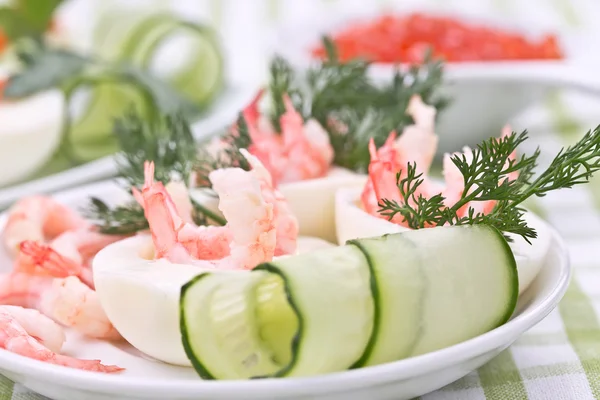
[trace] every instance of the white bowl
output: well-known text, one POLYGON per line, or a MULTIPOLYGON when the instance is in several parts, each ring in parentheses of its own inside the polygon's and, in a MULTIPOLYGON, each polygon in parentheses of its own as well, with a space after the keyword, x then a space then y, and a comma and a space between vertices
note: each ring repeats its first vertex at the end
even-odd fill
MULTIPOLYGON (((0 350, 0 373, 32 390, 57 400, 108 400, 177 399, 181 400, 204 399, 314 399, 345 400, 349 399, 394 400, 410 399, 447 385, 486 363, 516 340, 520 335, 539 322, 557 305, 568 285, 570 274, 569 262, 565 245, 556 232, 552 231, 552 245, 543 269, 520 299, 512 319, 504 325, 485 334, 459 344, 431 353, 383 365, 309 378, 290 378, 243 381, 202 381, 191 368, 178 367, 161 363, 144 356, 127 344, 112 344, 96 340, 85 339, 70 330, 67 334, 66 354, 82 358, 100 358, 104 363, 121 365, 127 369, 122 374, 108 375, 76 370, 44 363, 0 350)), ((60 201, 75 206, 85 205, 86 196, 96 196, 113 203, 123 196, 114 182, 102 182, 62 192, 55 197, 60 201)), ((6 272, 10 267, 6 253, 0 249, 0 263, 6 272)), ((0 220, 0 228, 5 222, 5 215, 0 220)))
MULTIPOLYGON (((453 100, 449 107, 440 114, 436 130, 440 137, 438 149, 439 154, 460 150, 465 145, 473 146, 490 137, 498 137, 503 126, 526 109, 544 98, 552 89, 565 88, 580 90, 600 97, 600 79, 594 71, 588 71, 564 61, 533 61, 455 62, 445 63, 444 82, 440 91, 453 100)), ((324 10, 284 21, 279 25, 272 44, 274 52, 281 55, 302 72, 318 62, 310 57, 310 49, 319 43, 321 36, 335 31, 354 21, 367 21, 382 12, 371 2, 354 3, 352 7, 337 3, 324 10)), ((538 36, 531 24, 506 23, 492 18, 477 17, 459 12, 443 13, 466 21, 519 31, 528 37, 538 36)), ((373 63, 369 73, 375 81, 389 82, 394 70, 393 64, 373 63)), ((428 10, 429 15, 439 15, 440 11, 428 10)))

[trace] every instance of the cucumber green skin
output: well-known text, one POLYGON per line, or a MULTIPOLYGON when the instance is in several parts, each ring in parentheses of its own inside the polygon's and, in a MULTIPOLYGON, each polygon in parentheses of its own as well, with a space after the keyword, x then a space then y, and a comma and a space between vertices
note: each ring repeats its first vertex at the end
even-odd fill
MULTIPOLYGON (((104 132, 94 135, 96 147, 101 142, 107 149, 92 156, 81 154, 75 143, 73 130, 77 127, 71 119, 69 107, 71 97, 79 86, 85 85, 96 86, 106 83, 119 84, 128 84, 139 93, 139 97, 140 101, 134 103, 143 114, 149 118, 154 108, 154 101, 152 95, 146 89, 127 79, 110 74, 82 75, 68 84, 70 85, 64 88, 65 103, 67 104, 63 112, 63 118, 61 137, 61 144, 58 151, 64 155, 69 161, 75 164, 86 162, 104 155, 112 153, 118 149, 116 139, 110 136, 103 135, 104 132)), ((95 95, 90 101, 89 107, 96 105, 98 99, 95 95)), ((88 134, 88 140, 91 135, 88 134)))
POLYGON ((518 271, 516 261, 513 252, 503 234, 495 227, 482 225, 495 234, 503 247, 507 256, 510 267, 512 278, 513 295, 508 303, 506 312, 502 318, 498 322, 494 328, 496 328, 506 323, 512 316, 516 308, 519 294, 518 291, 519 286, 518 271))
MULTIPOLYGON (((180 328, 183 347, 192 365, 201 378, 208 380, 213 380, 217 379, 210 371, 200 360, 194 352, 190 337, 188 335, 186 318, 184 310, 186 294, 189 289, 206 277, 210 276, 212 272, 206 272, 197 276, 182 286, 180 294, 180 328)), ((278 371, 274 374, 267 376, 257 376, 250 379, 256 379, 285 376, 286 373, 293 368, 296 360, 300 343, 300 339, 303 328, 303 320, 298 308, 294 301, 289 289, 287 278, 277 267, 268 263, 263 263, 255 268, 253 271, 265 271, 280 276, 284 283, 286 298, 298 320, 298 330, 291 343, 292 351, 292 358, 289 364, 278 371)))
POLYGON ((372 260, 368 251, 361 245, 359 241, 354 240, 346 241, 346 245, 352 245, 358 248, 364 255, 367 261, 370 274, 370 286, 374 304, 374 308, 373 329, 364 351, 360 358, 350 367, 350 369, 361 368, 369 358, 377 338, 380 322, 380 303, 381 299, 379 295, 379 291, 372 260))
POLYGON ((196 356, 193 350, 192 345, 187 333, 187 324, 185 314, 183 310, 187 290, 212 273, 206 272, 195 277, 182 286, 180 294, 180 309, 179 313, 180 317, 180 329, 183 347, 192 365, 201 378, 208 380, 214 380, 215 378, 205 366, 200 361, 196 356))
POLYGON ((263 263, 254 268, 253 271, 265 271, 280 276, 283 282, 285 290, 286 298, 298 321, 298 329, 291 342, 291 350, 292 358, 288 364, 272 375, 256 377, 254 379, 285 376, 294 366, 297 360, 299 352, 304 324, 304 321, 298 307, 293 298, 288 280, 286 276, 279 268, 272 264, 268 263, 263 263))

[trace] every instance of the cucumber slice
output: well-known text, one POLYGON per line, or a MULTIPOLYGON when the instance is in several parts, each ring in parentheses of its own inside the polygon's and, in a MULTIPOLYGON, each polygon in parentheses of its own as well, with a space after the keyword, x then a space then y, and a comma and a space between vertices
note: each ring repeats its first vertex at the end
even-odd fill
POLYGON ((364 252, 368 260, 374 281, 374 298, 376 306, 375 329, 368 346, 364 354, 354 367, 374 365, 404 358, 410 353, 418 338, 425 284, 424 267, 414 243, 404 235, 387 235, 380 238, 348 241, 364 252))
POLYGON ((424 266, 427 284, 423 298, 419 339, 410 354, 412 356, 426 353, 470 339, 495 328, 508 321, 515 309, 518 296, 518 274, 514 256, 508 244, 501 233, 494 228, 482 224, 469 227, 465 226, 448 227, 407 232, 406 237, 414 243, 424 266))
POLYGON ((111 61, 119 60, 122 55, 123 49, 128 39, 132 34, 147 17, 147 13, 124 12, 123 10, 113 10, 102 14, 93 31, 93 48, 95 52, 100 58, 111 61))
POLYGON ((204 273, 182 287, 180 322, 184 333, 182 337, 184 348, 187 354, 203 354, 202 358, 190 357, 193 365, 200 375, 208 379, 215 377, 226 379, 247 378, 268 373, 274 373, 281 367, 272 358, 270 350, 263 345, 256 328, 256 305, 254 293, 257 285, 265 274, 245 273, 237 274, 233 273, 217 274, 204 273), (204 360, 211 360, 207 364, 204 360))
POLYGON ((140 87, 121 78, 101 74, 82 76, 65 90, 65 100, 67 104, 63 121, 63 136, 61 146, 61 152, 70 160, 77 163, 90 161, 114 153, 118 150, 117 138, 112 133, 115 118, 119 117, 133 106, 144 115, 150 116, 153 108, 147 94, 140 87), (89 92, 89 99, 82 104, 83 111, 72 115, 73 106, 77 106, 77 94, 80 90, 89 92))
POLYGON ((357 361, 364 352, 373 331, 374 319, 374 304, 368 263, 363 253, 356 246, 344 246, 307 253, 258 266, 255 270, 265 270, 282 277, 285 282, 290 304, 298 315, 299 327, 296 339, 292 343, 293 358, 288 365, 278 372, 276 376, 307 376, 344 370, 357 361))
POLYGON ((256 284, 253 296, 249 290, 235 294, 237 282, 229 283, 230 275, 215 273, 200 277, 183 286, 181 298, 181 326, 184 348, 197 371, 203 378, 232 379, 271 376, 304 376, 343 370, 355 362, 362 355, 372 333, 374 308, 368 264, 362 252, 356 246, 344 246, 319 251, 260 265, 245 278, 240 274, 240 279, 256 284), (229 287, 230 299, 222 298, 221 306, 216 306, 215 293, 220 287, 229 287), (226 324, 217 325, 214 320, 229 317, 226 324), (230 332, 226 339, 221 332, 230 332), (237 301, 245 297, 246 303, 237 301), (251 313, 254 309, 253 319, 248 317, 251 313), (213 314, 209 310, 220 310, 213 314))
POLYGON ((180 24, 171 29, 166 35, 155 43, 152 48, 143 58, 143 65, 155 75, 169 83, 181 93, 203 108, 207 107, 224 86, 224 63, 218 43, 213 32, 207 28, 188 24, 180 24), (174 62, 179 58, 178 63, 174 62))
POLYGON ((133 18, 134 23, 129 23, 121 18, 111 24, 107 22, 100 24, 103 35, 96 35, 100 54, 109 59, 116 59, 126 61, 150 71, 156 76, 166 82, 200 107, 207 107, 224 86, 224 62, 219 41, 215 32, 206 26, 185 21, 165 13, 155 13, 133 18))
POLYGON ((342 246, 284 258, 260 265, 253 271, 234 274, 222 272, 205 274, 183 286, 181 298, 181 330, 186 353, 201 376, 211 379, 238 379, 273 376, 308 376, 344 370, 348 368, 384 363, 440 349, 480 335, 506 322, 514 311, 518 294, 518 278, 514 256, 504 238, 496 229, 485 226, 455 226, 398 233, 376 238, 354 240, 342 246))
POLYGON ((372 239, 360 239, 351 241, 367 254, 376 281, 376 305, 379 316, 372 345, 363 356, 360 365, 374 365, 425 353, 456 344, 484 333, 506 322, 510 317, 515 307, 518 295, 518 276, 514 257, 504 238, 496 229, 482 225, 469 227, 461 226, 420 230, 388 235, 372 239))

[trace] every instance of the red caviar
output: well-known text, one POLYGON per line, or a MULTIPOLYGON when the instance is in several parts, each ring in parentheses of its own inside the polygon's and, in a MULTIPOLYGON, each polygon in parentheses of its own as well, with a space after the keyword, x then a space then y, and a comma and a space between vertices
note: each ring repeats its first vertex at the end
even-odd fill
MULTIPOLYGON (((538 41, 529 40, 522 35, 481 26, 472 25, 452 18, 429 16, 418 13, 402 16, 384 15, 370 22, 355 24, 333 35, 332 39, 337 46, 340 58, 345 61, 360 57, 374 62, 389 63, 418 63, 422 61, 428 48, 432 50, 434 58, 450 62, 471 61, 516 60, 559 59, 563 57, 554 35, 546 35, 538 41)), ((313 56, 321 58, 325 56, 325 50, 320 46, 312 50, 313 56)))

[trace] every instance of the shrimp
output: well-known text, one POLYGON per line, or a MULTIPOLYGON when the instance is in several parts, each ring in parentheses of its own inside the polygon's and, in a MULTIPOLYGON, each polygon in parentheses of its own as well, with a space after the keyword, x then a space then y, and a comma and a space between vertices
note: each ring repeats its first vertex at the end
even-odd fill
MULTIPOLYGON (((445 198, 445 203, 450 206, 456 204, 462 196, 464 191, 464 179, 461 173, 453 162, 449 154, 445 154, 443 164, 443 173, 446 185, 442 193, 445 198)), ((472 208, 475 213, 488 214, 493 210, 497 202, 493 200, 485 201, 472 201, 461 207, 458 211, 458 216, 462 216, 472 208)), ((469 162, 473 159, 473 151, 468 147, 463 147, 463 153, 458 153, 469 162)), ((512 130, 508 124, 502 130, 501 138, 504 138, 511 134, 512 130)), ((507 174, 504 179, 513 180, 518 178, 518 172, 514 171, 507 174)), ((507 165, 516 159, 516 152, 513 152, 507 161, 507 165)), ((478 188, 474 186, 471 190, 475 190, 478 188)))
POLYGON ((153 180, 153 163, 145 163, 146 181, 141 195, 154 244, 156 258, 166 258, 173 262, 192 263, 208 268, 213 268, 227 264, 228 268, 237 263, 236 268, 252 268, 259 262, 271 258, 275 248, 275 233, 273 211, 274 206, 265 202, 261 192, 261 185, 257 179, 253 179, 252 174, 239 168, 229 168, 212 171, 208 176, 220 199, 219 207, 228 222, 225 227, 197 227, 183 222, 169 195, 162 184, 153 180), (214 243, 227 246, 227 253, 217 255, 211 260, 201 254, 214 243))
POLYGON ((242 261, 244 268, 253 268, 255 259, 268 260, 273 257, 270 253, 272 230, 275 237, 274 255, 291 254, 295 252, 298 233, 298 223, 282 194, 274 188, 270 173, 257 158, 244 149, 240 149, 241 153, 246 157, 252 168, 250 172, 237 168, 229 168, 212 171, 209 178, 220 199, 219 207, 228 222, 225 227, 199 227, 182 220, 174 203, 162 184, 153 180, 153 163, 146 163, 145 168, 146 181, 141 193, 137 192, 135 196, 143 206, 149 223, 155 249, 155 258, 166 258, 174 262, 196 263, 203 260, 213 263, 231 256, 236 260, 243 260, 238 254, 252 245, 256 253, 243 253, 249 256, 242 261), (269 228, 271 224, 275 225, 274 229, 269 228))
POLYGON ((119 340, 121 337, 106 315, 100 303, 97 293, 74 276, 61 279, 54 279, 50 290, 49 301, 50 303, 48 307, 51 311, 50 317, 62 324, 75 329, 85 335, 91 337, 110 340, 119 340))
POLYGON ((39 342, 53 352, 59 353, 66 340, 66 336, 62 327, 38 311, 38 310, 16 306, 4 305, 0 307, 0 312, 6 312, 13 316, 18 323, 33 337, 39 342))
POLYGON ((16 255, 22 242, 26 240, 43 241, 54 238, 64 232, 71 230, 84 228, 90 225, 88 222, 74 211, 66 206, 59 203, 50 197, 40 196, 33 196, 24 198, 15 203, 8 212, 8 219, 3 234, 3 241, 5 246, 11 254, 16 255))
POLYGON ((197 259, 202 259, 208 257, 203 253, 208 253, 209 257, 221 258, 229 254, 230 232, 223 227, 205 227, 201 229, 194 225, 184 221, 170 195, 162 183, 154 181, 154 163, 145 162, 145 182, 142 192, 134 191, 134 195, 139 203, 143 206, 155 247, 155 258, 167 258, 174 262, 184 262, 188 260, 190 254, 197 259))
POLYGON ((11 352, 27 357, 41 361, 68 367, 96 372, 111 373, 122 371, 123 368, 112 365, 104 365, 98 360, 84 360, 58 354, 66 338, 61 327, 45 316, 34 310, 11 306, 0 306, 0 347, 11 352))
POLYGON ((62 324, 73 328, 83 334, 92 337, 113 340, 119 339, 120 336, 109 321, 101 306, 96 293, 76 277, 56 278, 49 276, 13 272, 5 275, 0 275, 0 304, 20 306, 37 309, 45 315, 62 324))
POLYGON ((48 275, 35 275, 18 272, 12 272, 12 273, 0 275, 0 304, 19 306, 27 308, 34 308, 49 316, 51 313, 50 291, 54 278, 48 275))
POLYGON ((89 285, 93 287, 91 268, 91 259, 99 251, 108 245, 124 238, 124 236, 112 235, 106 235, 87 229, 75 230, 65 232, 57 237, 48 245, 33 241, 25 241, 21 243, 20 250, 15 262, 15 271, 37 274, 48 273, 55 277, 79 276, 89 285))
POLYGON ((275 184, 318 178, 326 175, 333 161, 334 153, 327 133, 319 123, 313 119, 304 122, 302 117, 294 108, 289 96, 284 95, 283 99, 285 108, 285 112, 280 119, 281 129, 281 135, 277 134, 267 118, 259 114, 257 104, 264 91, 261 91, 251 104, 244 110, 243 114, 248 126, 248 130, 252 143, 247 150, 252 154, 257 157, 270 173, 275 184))
POLYGON ((268 171, 257 158, 244 149, 240 149, 242 153, 252 167, 251 173, 260 181, 262 194, 266 201, 274 206, 274 215, 276 226, 276 241, 275 256, 295 253, 297 249, 297 239, 299 231, 299 224, 297 219, 291 210, 287 201, 281 192, 274 188, 272 178, 268 171))
MULTIPOLYGON (((400 179, 407 177, 407 169, 409 162, 415 166, 416 174, 422 174, 424 181, 415 195, 429 196, 440 188, 426 176, 432 163, 438 143, 438 139, 434 131, 435 113, 435 108, 424 104, 418 95, 411 98, 407 111, 413 118, 414 124, 406 127, 400 137, 396 140, 396 132, 391 132, 386 141, 380 148, 376 149, 372 138, 369 144, 369 149, 371 157, 369 168, 369 175, 361 196, 363 208, 372 215, 385 218, 379 214, 379 202, 383 199, 393 200, 400 202, 400 195, 396 183, 396 174, 400 173, 400 179)), ((398 214, 393 222, 402 223, 403 217, 398 214)))
POLYGON ((212 171, 208 176, 220 198, 219 208, 228 221, 226 228, 230 230, 232 237, 230 247, 231 251, 229 256, 213 261, 215 267, 226 269, 251 269, 262 262, 269 261, 273 258, 276 246, 276 231, 274 213, 274 205, 266 202, 262 195, 260 182, 247 172, 237 168, 226 168, 212 171))

